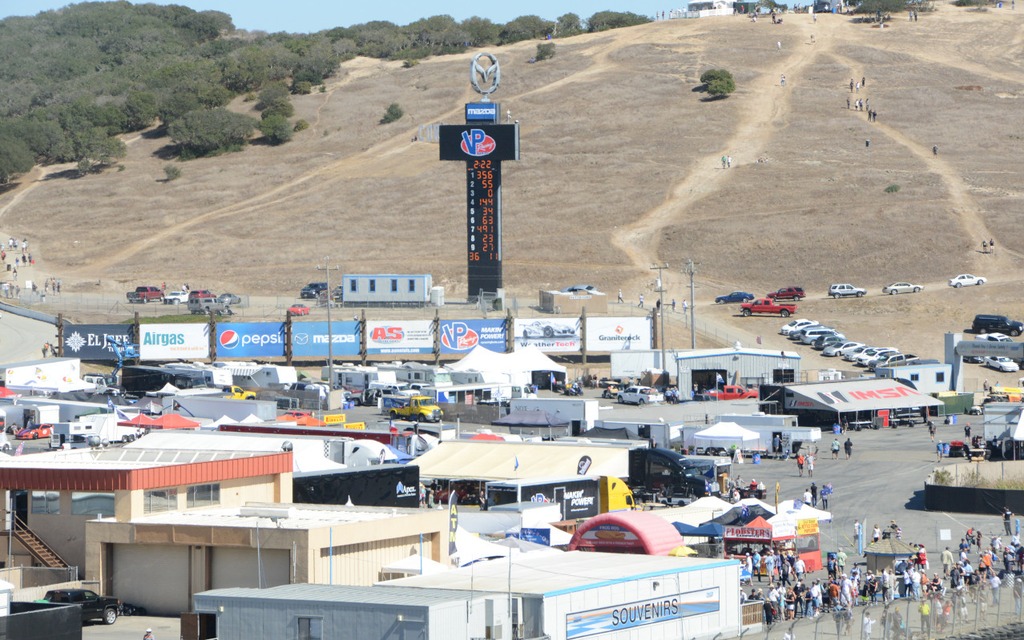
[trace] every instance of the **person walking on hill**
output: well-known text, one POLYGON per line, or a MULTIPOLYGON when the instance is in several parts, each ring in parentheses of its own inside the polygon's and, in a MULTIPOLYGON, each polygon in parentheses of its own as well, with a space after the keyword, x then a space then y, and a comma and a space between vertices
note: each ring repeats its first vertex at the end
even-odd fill
POLYGON ((644 294, 642 293, 640 294, 639 295, 639 300, 638 307, 643 309, 644 305, 644 294))

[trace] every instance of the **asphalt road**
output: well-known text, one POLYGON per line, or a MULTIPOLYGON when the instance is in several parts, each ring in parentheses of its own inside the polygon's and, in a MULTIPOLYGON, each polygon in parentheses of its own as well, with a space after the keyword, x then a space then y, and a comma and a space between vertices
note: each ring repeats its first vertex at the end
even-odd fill
POLYGON ((56 343, 56 330, 53 325, 23 317, 7 312, 3 312, 0 316, 0 363, 11 363, 42 359, 42 346, 45 342, 56 343))

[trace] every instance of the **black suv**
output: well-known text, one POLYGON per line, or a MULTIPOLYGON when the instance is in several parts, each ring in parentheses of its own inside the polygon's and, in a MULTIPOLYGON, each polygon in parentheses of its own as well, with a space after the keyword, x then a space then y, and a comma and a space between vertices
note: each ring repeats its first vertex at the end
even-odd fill
POLYGON ((300 292, 300 299, 317 299, 320 293, 326 291, 328 287, 326 282, 311 282, 302 288, 300 292))
POLYGON ((1024 331, 1024 324, 1018 321, 1010 320, 1007 316, 987 314, 977 314, 974 319, 972 325, 972 331, 979 334, 994 333, 1003 333, 1015 337, 1020 336, 1024 331))
POLYGON ((117 619, 119 607, 121 603, 118 599, 101 596, 90 590, 82 589, 61 589, 47 591, 42 600, 53 603, 81 605, 83 622, 99 620, 108 625, 114 624, 117 619))

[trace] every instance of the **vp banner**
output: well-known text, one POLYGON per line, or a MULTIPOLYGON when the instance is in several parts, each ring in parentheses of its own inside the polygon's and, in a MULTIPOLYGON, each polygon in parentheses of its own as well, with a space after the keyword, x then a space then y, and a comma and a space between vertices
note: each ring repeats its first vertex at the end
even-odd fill
POLYGON ((285 336, 284 323, 267 323, 226 323, 217 325, 217 336, 216 349, 218 357, 279 357, 284 356, 285 336))
POLYGON ((432 321, 377 322, 367 322, 367 354, 421 354, 433 352, 433 338, 432 321))
POLYGON ((205 359, 209 357, 209 324, 190 323, 188 324, 140 324, 140 356, 142 360, 205 359))
POLYGON ((442 354, 467 353, 478 345, 499 353, 505 353, 506 332, 504 320, 495 319, 493 320, 444 320, 440 322, 440 346, 442 354))
POLYGON ((603 352, 633 350, 647 350, 651 348, 652 342, 651 323, 646 317, 587 317, 586 346, 588 352, 603 352))
POLYGON ((328 341, 330 337, 332 344, 331 352, 334 357, 359 355, 360 341, 358 322, 350 321, 338 322, 331 322, 331 336, 328 335, 328 322, 292 322, 292 357, 328 357, 328 341))
POLYGON ((117 361, 117 356, 107 344, 108 336, 113 338, 118 344, 125 344, 132 341, 132 326, 123 324, 77 324, 65 323, 63 329, 63 355, 89 361, 117 361))

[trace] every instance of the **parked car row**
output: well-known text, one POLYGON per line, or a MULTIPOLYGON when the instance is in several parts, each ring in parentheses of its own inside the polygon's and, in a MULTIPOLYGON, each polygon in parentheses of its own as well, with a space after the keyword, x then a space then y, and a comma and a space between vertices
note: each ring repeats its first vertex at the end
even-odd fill
POLYGON ((822 325, 810 319, 798 319, 786 324, 780 329, 780 333, 790 339, 810 346, 827 357, 840 357, 856 366, 863 366, 873 371, 879 367, 899 366, 919 361, 919 357, 913 354, 904 354, 894 347, 877 347, 849 339, 835 328, 822 325))
MULTIPOLYGON (((846 297, 862 297, 867 295, 867 289, 847 283, 835 283, 830 286, 826 296, 836 299, 846 297)), ((883 294, 892 295, 907 293, 919 293, 924 289, 924 285, 901 281, 897 281, 884 286, 881 290, 883 294)), ((806 293, 802 287, 792 286, 781 288, 766 295, 770 300, 790 300, 799 301, 806 297, 806 293)), ((751 301, 756 297, 754 294, 742 291, 735 291, 715 297, 715 304, 741 303, 751 301)), ((967 274, 961 274, 949 279, 949 286, 956 288, 970 285, 975 286, 983 284, 988 280, 984 277, 967 274)))

